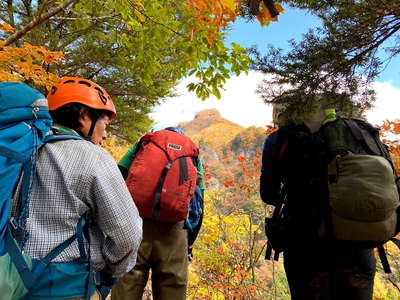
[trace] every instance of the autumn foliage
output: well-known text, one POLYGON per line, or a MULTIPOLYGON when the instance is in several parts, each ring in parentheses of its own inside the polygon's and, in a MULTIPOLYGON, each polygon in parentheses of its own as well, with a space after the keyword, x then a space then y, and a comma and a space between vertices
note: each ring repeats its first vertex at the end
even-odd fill
MULTIPOLYGON (((208 42, 211 46, 213 44, 213 40, 218 32, 222 29, 225 29, 239 17, 242 13, 241 5, 243 1, 239 0, 187 0, 187 3, 189 10, 193 11, 195 16, 195 20, 198 28, 208 31, 208 42)), ((271 12, 265 5, 263 1, 257 3, 259 7, 256 17, 262 26, 268 25, 270 21, 278 21, 277 16, 272 16, 271 12)), ((282 13, 285 10, 278 4, 270 4, 274 5, 275 9, 278 13, 282 13)))
MULTIPOLYGON (((21 47, 4 46, 5 41, 0 39, 0 81, 32 81, 34 84, 43 86, 50 87, 58 80, 58 75, 50 73, 46 71, 47 66, 62 58, 63 54, 59 52, 48 51, 45 47, 39 46, 34 46, 28 43, 24 43, 21 47)), ((9 25, 4 22, 0 24, 0 31, 5 34, 13 32, 14 29, 9 25)))
POLYGON ((400 174, 400 120, 392 121, 386 120, 381 127, 381 133, 383 137, 384 142, 388 145, 397 174, 400 174))
MULTIPOLYGON (((271 299, 290 300, 290 295, 281 259, 277 262, 264 260, 266 239, 264 232, 264 216, 271 213, 272 207, 264 205, 259 196, 259 179, 261 163, 261 152, 253 153, 249 152, 242 155, 226 155, 223 159, 224 170, 216 173, 214 164, 206 164, 206 178, 207 182, 218 181, 219 185, 213 185, 206 190, 205 203, 205 213, 201 232, 193 250, 194 262, 190 265, 188 299, 271 299)), ((378 260, 374 291, 374 300, 393 299, 398 299, 399 293, 396 286, 397 279, 400 274, 400 263, 398 259, 398 251, 392 244, 387 244, 387 250, 393 274, 389 277, 385 275, 378 260)), ((398 164, 400 156, 398 150, 398 135, 399 122, 387 122, 381 127, 386 142, 391 142, 390 148, 393 159, 398 164)), ((117 160, 130 147, 126 144, 120 144, 117 139, 112 138, 107 141, 107 148, 117 160)), ((271 126, 266 128, 268 133, 274 132, 275 128, 271 126)), ((212 138, 219 139, 218 135, 212 138)), ((222 148, 218 150, 224 152, 222 148)))

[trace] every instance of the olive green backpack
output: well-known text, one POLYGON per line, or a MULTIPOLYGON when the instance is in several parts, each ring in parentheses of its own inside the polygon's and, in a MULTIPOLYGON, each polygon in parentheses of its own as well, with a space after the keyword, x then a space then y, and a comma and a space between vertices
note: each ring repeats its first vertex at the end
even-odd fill
POLYGON ((346 241, 358 247, 371 248, 377 247, 386 273, 390 272, 383 246, 390 239, 400 247, 399 241, 393 238, 399 233, 398 210, 400 205, 398 179, 386 145, 381 142, 379 135, 379 130, 363 120, 339 118, 322 126, 318 133, 325 142, 328 160, 328 183, 330 216, 321 229, 321 235, 327 235, 338 241, 346 241))
MULTIPOLYGON (((303 130, 300 135, 298 127, 288 126, 279 130, 287 130, 289 148, 293 148, 290 155, 280 149, 276 149, 274 156, 276 160, 284 161, 286 156, 294 156, 289 165, 293 169, 302 169, 302 178, 295 174, 289 174, 289 182, 296 182, 295 188, 304 189, 300 191, 296 190, 291 195, 297 200, 311 191, 321 189, 321 193, 317 191, 314 197, 310 195, 308 202, 319 202, 319 208, 315 207, 315 211, 320 213, 320 224, 316 230, 316 239, 338 241, 351 247, 366 248, 377 248, 385 271, 390 274, 390 267, 383 246, 387 242, 391 240, 400 248, 400 242, 394 238, 399 232, 399 182, 386 145, 381 142, 379 135, 379 130, 363 120, 353 119, 336 118, 324 124, 315 134, 303 130), (313 173, 320 168, 305 167, 309 164, 323 164, 321 169, 323 173, 313 173), (299 180, 308 184, 302 185, 296 184, 299 180), (326 181, 327 187, 319 186, 326 181), (321 197, 328 201, 322 204, 321 197), (317 186, 310 183, 318 182, 317 186)), ((290 234, 288 219, 285 209, 289 206, 295 204, 287 196, 290 192, 284 183, 285 188, 281 191, 282 203, 275 208, 273 218, 266 218, 266 232, 268 239, 266 258, 271 259, 273 249, 275 253, 274 260, 279 259, 279 253, 285 250, 290 234)), ((272 144, 277 144, 277 134, 272 144)))

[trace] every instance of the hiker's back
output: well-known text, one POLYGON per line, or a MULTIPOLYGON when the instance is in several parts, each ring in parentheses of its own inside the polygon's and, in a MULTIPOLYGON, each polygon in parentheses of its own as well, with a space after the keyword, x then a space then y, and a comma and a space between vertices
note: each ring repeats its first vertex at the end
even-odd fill
POLYGON ((188 256, 190 249, 187 247, 192 245, 200 227, 203 210, 203 194, 201 180, 197 180, 197 175, 203 173, 198 157, 199 149, 184 133, 180 127, 168 127, 163 130, 148 133, 141 138, 139 142, 130 149, 121 160, 124 169, 129 169, 127 180, 128 187, 143 219, 143 239, 139 249, 138 258, 134 269, 121 279, 112 290, 112 299, 141 299, 148 280, 150 269, 152 276, 152 291, 154 299, 171 299, 182 300, 186 299, 186 294, 188 274, 188 256))
POLYGON ((13 83, 19 87, 15 90, 0 91, 1 99, 9 97, 14 101, 0 101, 1 109, 11 103, 23 112, 22 116, 4 113, 0 116, 1 121, 9 117, 11 122, 8 126, 1 123, 0 161, 4 156, 11 167, 15 166, 11 174, 14 181, 2 186, 7 192, 1 206, 9 209, 12 203, 13 212, 6 225, 6 250, 11 259, 8 264, 3 258, 0 262, 2 276, 10 280, 0 282, 1 295, 9 299, 72 299, 84 297, 88 300, 98 288, 104 299, 115 277, 121 276, 133 266, 141 236, 141 220, 112 157, 94 143, 100 144, 104 137, 106 122, 116 114, 110 96, 105 102, 99 93, 101 88, 92 82, 79 78, 66 78, 54 87, 49 97, 52 118, 59 123, 53 128, 46 99, 39 93, 43 100, 36 106, 35 96, 29 104, 17 91, 27 89, 24 85, 13 83), (25 150, 24 146, 30 146, 30 151, 25 150), (93 132, 93 137, 84 134, 93 132), (62 123, 72 125, 73 129, 62 123), (9 131, 15 127, 20 130, 9 131), (20 140, 24 142, 17 147, 20 140))
MULTIPOLYGON (((351 299, 366 300, 372 299, 373 281, 375 270, 375 258, 373 249, 377 244, 386 242, 394 233, 398 197, 392 168, 384 146, 373 132, 363 134, 372 136, 370 143, 380 153, 372 153, 361 139, 356 136, 343 119, 327 122, 316 132, 312 132, 304 125, 285 126, 277 130, 285 137, 276 151, 277 155, 268 155, 270 143, 264 148, 263 167, 269 178, 277 177, 278 184, 271 186, 275 191, 266 189, 263 200, 267 202, 271 199, 277 206, 273 218, 265 220, 269 244, 267 255, 270 259, 272 249, 283 253, 285 270, 293 299, 351 299), (373 200, 373 192, 368 196, 367 191, 380 190, 373 200), (369 163, 368 170, 364 171, 366 158, 374 163, 369 163), (375 230, 370 226, 380 222, 380 230, 375 230), (272 173, 268 175, 268 166, 273 166, 272 173), (375 223, 370 221, 373 214, 375 223), (336 214, 343 218, 339 221, 336 214), (383 199, 377 199, 386 193, 383 199), (364 218, 366 211, 369 217, 364 218), (278 192, 279 197, 273 195, 278 192)), ((364 122, 353 120, 362 130, 368 130, 373 127, 364 122)))
POLYGON ((397 220, 397 214, 396 210, 399 205, 399 198, 394 170, 390 160, 390 156, 384 144, 380 141, 378 132, 373 126, 362 120, 339 118, 323 125, 317 133, 311 133, 306 126, 298 125, 286 126, 280 129, 286 137, 287 142, 285 151, 280 151, 279 159, 282 167, 282 180, 287 198, 286 207, 287 215, 293 224, 293 229, 309 233, 314 232, 314 239, 325 239, 345 241, 360 241, 359 245, 364 247, 374 247, 388 240, 395 235, 397 220), (307 224, 312 226, 305 230, 307 224))
POLYGON ((327 189, 326 184, 327 177, 326 172, 326 154, 324 150, 324 143, 319 137, 311 133, 307 127, 302 125, 288 125, 279 129, 278 134, 282 135, 285 142, 277 151, 274 158, 281 169, 282 188, 280 191, 282 200, 285 199, 285 221, 288 232, 291 236, 287 239, 289 244, 296 244, 300 241, 315 242, 318 238, 319 227, 322 223, 322 216, 321 212, 326 208, 327 189))
MULTIPOLYGON (((29 206, 30 216, 26 222, 29 238, 25 245, 25 252, 38 259, 45 257, 51 250, 75 234, 79 218, 91 209, 96 208, 95 198, 92 193, 96 192, 97 187, 106 186, 102 175, 113 161, 103 159, 110 156, 104 150, 85 140, 67 140, 47 143, 39 150, 36 167, 36 171, 33 177, 31 192, 29 200, 29 206), (92 185, 95 181, 97 186, 92 185)), ((74 261, 81 257, 77 245, 73 244, 56 257, 54 261, 74 261)), ((94 254, 93 259, 96 263, 95 267, 104 267, 100 246, 94 238, 95 243, 90 247, 94 254)))

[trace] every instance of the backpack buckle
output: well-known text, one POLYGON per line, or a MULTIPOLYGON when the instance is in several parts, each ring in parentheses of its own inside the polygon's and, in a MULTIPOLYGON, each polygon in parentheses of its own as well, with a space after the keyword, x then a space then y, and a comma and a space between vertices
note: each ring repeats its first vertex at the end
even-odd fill
POLYGON ((17 222, 14 217, 11 217, 9 222, 14 230, 17 230, 18 228, 19 227, 17 222))
POLYGON ((32 108, 32 113, 35 120, 38 119, 38 113, 40 110, 40 108, 36 106, 32 108))
POLYGON ((102 281, 101 279, 101 275, 99 271, 95 271, 93 275, 94 277, 94 284, 97 286, 101 285, 102 281))

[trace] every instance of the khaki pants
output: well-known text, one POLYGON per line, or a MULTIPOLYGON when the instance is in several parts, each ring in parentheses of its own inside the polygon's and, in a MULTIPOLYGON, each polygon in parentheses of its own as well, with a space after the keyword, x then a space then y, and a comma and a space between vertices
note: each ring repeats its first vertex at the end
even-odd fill
POLYGON ((141 300, 149 275, 150 268, 152 272, 152 291, 154 300, 182 300, 186 299, 186 293, 188 270, 187 245, 187 232, 183 227, 183 222, 170 224, 172 223, 159 222, 151 220, 143 220, 143 239, 138 252, 137 262, 134 268, 122 278, 117 283, 112 290, 112 300, 141 300))

